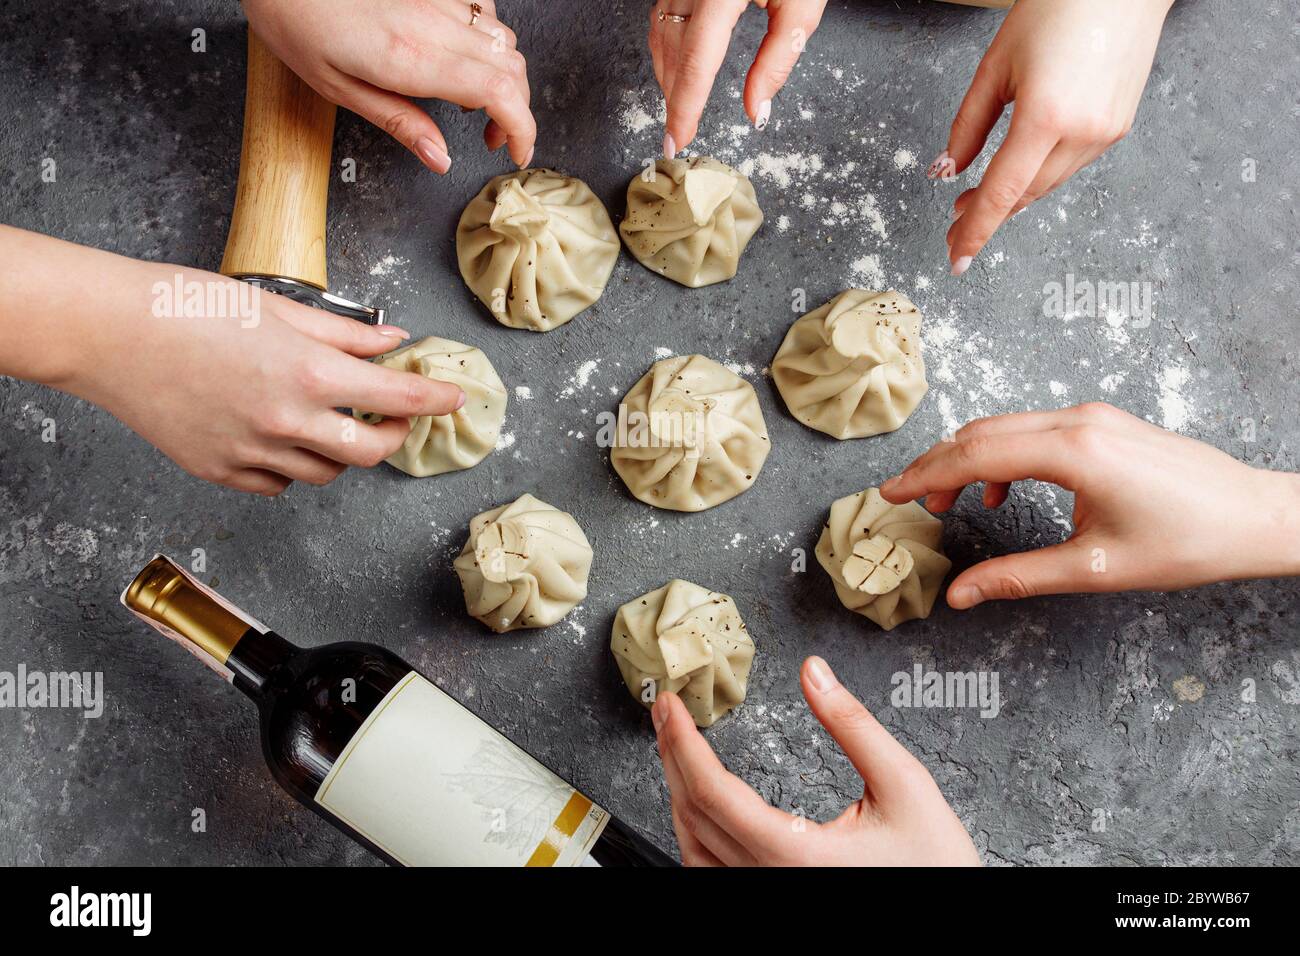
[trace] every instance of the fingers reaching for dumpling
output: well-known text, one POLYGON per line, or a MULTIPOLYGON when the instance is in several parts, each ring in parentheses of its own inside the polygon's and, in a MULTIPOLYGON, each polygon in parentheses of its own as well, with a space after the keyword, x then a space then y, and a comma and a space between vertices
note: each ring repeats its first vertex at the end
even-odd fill
POLYGON ((307 424, 304 435, 298 440, 299 446, 331 461, 345 466, 372 467, 382 462, 401 448, 410 432, 409 420, 401 417, 387 418, 375 423, 361 422, 354 417, 331 411, 307 424))
POLYGON ((825 0, 787 0, 782 4, 770 7, 768 30, 747 76, 744 94, 745 111, 759 130, 766 127, 771 114, 772 100, 788 80, 809 38, 818 27, 825 5, 825 0))
POLYGON ((666 22, 661 25, 664 46, 672 51, 673 69, 665 72, 663 85, 667 107, 667 125, 664 146, 665 157, 671 158, 693 140, 717 74, 725 58, 732 32, 740 16, 748 5, 749 0, 701 0, 685 24, 666 22))
POLYGON ((653 709, 659 746, 674 803, 682 817, 682 822, 717 857, 727 863, 739 844, 752 866, 758 854, 754 849, 767 846, 787 832, 787 816, 769 805, 751 788, 724 768, 697 728, 685 706, 675 694, 664 692, 659 695, 653 709))
POLYGON ((419 416, 441 416, 450 414, 464 405, 466 394, 457 386, 448 382, 431 379, 415 372, 398 370, 370 363, 348 364, 346 375, 335 384, 334 406, 356 408, 387 417, 411 418, 419 416))
POLYGON ((410 338, 409 333, 399 327, 391 325, 371 326, 357 320, 294 302, 282 296, 263 293, 260 300, 263 305, 271 305, 277 317, 310 338, 354 356, 368 358, 388 352, 410 338))
POLYGON ((266 468, 286 478, 321 487, 331 482, 346 469, 346 465, 330 459, 313 451, 296 447, 282 449, 269 458, 266 464, 266 468))

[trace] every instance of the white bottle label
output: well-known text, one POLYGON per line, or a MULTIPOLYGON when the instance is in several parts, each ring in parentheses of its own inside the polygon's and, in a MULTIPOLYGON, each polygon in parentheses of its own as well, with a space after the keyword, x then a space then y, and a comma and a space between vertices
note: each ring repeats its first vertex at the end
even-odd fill
POLYGON ((350 740, 315 795, 316 802, 401 863, 412 866, 572 866, 581 864, 608 822, 608 814, 413 670, 387 694, 350 740))

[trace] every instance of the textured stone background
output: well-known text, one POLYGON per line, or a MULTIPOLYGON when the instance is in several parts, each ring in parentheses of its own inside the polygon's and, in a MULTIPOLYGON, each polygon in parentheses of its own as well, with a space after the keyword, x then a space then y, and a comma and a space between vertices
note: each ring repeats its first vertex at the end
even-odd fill
MULTIPOLYGON (((778 805, 825 819, 860 794, 858 777, 808 714, 796 684, 800 659, 820 653, 933 772, 989 863, 1300 863, 1298 586, 1293 582, 1236 583, 1183 594, 1062 597, 935 614, 887 635, 840 608, 820 568, 792 572, 792 548, 810 551, 831 500, 880 481, 954 426, 979 415, 1102 398, 1265 467, 1297 468, 1296 371, 1297 12, 1294 5, 1180 0, 1171 16, 1133 135, 1094 166, 1002 231, 963 281, 945 275, 943 238, 955 185, 932 185, 922 177, 1001 15, 931 3, 834 1, 765 132, 748 131, 737 95, 765 18, 745 16, 695 148, 749 170, 768 218, 732 283, 692 292, 657 278, 624 254, 600 303, 563 329, 541 336, 497 327, 471 301, 455 272, 452 235, 461 207, 507 159, 482 153, 479 116, 432 103, 456 164, 440 179, 365 123, 341 113, 334 154, 357 159, 359 181, 331 186, 330 263, 337 292, 387 304, 400 324, 483 346, 506 382, 532 394, 511 397, 502 449, 472 471, 420 482, 383 467, 266 501, 207 486, 187 476, 106 414, 43 388, 0 380, 0 669, 103 670, 108 707, 99 721, 60 711, 0 710, 0 860, 9 863, 367 863, 371 858, 283 795, 264 772, 251 707, 181 651, 126 617, 115 598, 152 553, 206 549, 212 583, 301 643, 363 637, 394 649, 606 806, 670 849, 674 844, 648 718, 623 689, 606 642, 619 603, 678 575, 734 595, 759 645, 747 704, 708 734, 724 761, 778 805), (754 491, 709 513, 687 516, 650 510, 627 495, 592 438, 595 425, 661 350, 702 352, 737 367, 758 389, 775 448, 754 491), (840 444, 794 423, 762 373, 789 325, 794 288, 814 307, 850 284, 903 289, 924 311, 932 393, 902 430, 884 437, 840 444), (497 638, 466 617, 451 564, 472 515, 526 491, 574 512, 597 547, 588 601, 551 630, 497 638), (917 663, 943 670, 996 669, 1004 701, 1001 716, 889 707, 890 676, 917 663), (1147 328, 1123 314, 1045 318, 1043 287, 1066 277, 1152 283, 1156 316, 1147 328), (39 421, 56 419, 60 441, 41 443, 39 421), (208 833, 189 832, 194 807, 207 809, 208 833), (1257 181, 1243 182, 1245 159, 1257 160, 1257 181)), ((245 27, 231 2, 0 2, 0 219, 134 256, 217 267, 238 171, 245 27), (189 32, 208 29, 208 53, 190 53, 189 32), (58 183, 40 182, 42 158, 57 159, 58 183)), ((625 183, 661 140, 641 2, 502 3, 502 15, 521 35, 542 133, 535 160, 586 179, 618 217, 625 183)), ((1028 486, 997 514, 964 499, 947 523, 947 546, 957 565, 1061 538, 1072 506, 1068 496, 1028 486)))

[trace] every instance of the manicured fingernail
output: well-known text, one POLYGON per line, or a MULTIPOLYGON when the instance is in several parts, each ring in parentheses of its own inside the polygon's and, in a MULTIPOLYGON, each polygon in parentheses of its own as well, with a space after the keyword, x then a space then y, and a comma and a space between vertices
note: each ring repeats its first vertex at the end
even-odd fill
POLYGON ((808 673, 810 682, 818 692, 826 693, 834 689, 837 683, 836 679, 828 664, 821 657, 813 656, 808 659, 808 673))
POLYGON ((967 608, 976 606, 986 600, 977 585, 966 585, 959 588, 954 589, 949 598, 950 605, 967 608))
POLYGON ((675 140, 670 133, 666 133, 663 142, 663 150, 665 158, 670 159, 675 158, 677 151, 675 140))
POLYGON ((756 129, 760 131, 764 130, 768 124, 770 119, 772 103, 771 99, 763 99, 758 107, 754 124, 756 129))
POLYGON ((440 174, 445 173, 449 170, 451 163, 448 154, 430 138, 424 137, 415 142, 415 150, 420 159, 429 169, 440 174))
POLYGON ((667 717, 668 706, 664 698, 661 696, 656 698, 651 711, 653 725, 656 732, 658 732, 666 721, 667 717))
POLYGON ((391 325, 379 325, 374 328, 380 334, 388 337, 399 338, 405 340, 410 338, 410 333, 399 327, 391 325))
POLYGON ((535 151, 535 147, 529 149, 529 151, 524 160, 519 166, 520 169, 524 169, 530 166, 535 151))
POLYGON ((951 275, 956 276, 961 276, 968 270, 973 260, 973 256, 962 256, 952 263, 951 275))
POLYGON ((937 178, 950 177, 955 174, 955 164, 945 148, 935 159, 927 169, 927 177, 932 180, 937 178))

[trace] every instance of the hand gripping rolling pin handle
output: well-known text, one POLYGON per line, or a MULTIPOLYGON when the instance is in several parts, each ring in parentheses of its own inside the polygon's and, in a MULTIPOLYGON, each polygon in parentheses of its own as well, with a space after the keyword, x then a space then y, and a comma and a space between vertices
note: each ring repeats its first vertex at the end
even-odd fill
POLYGON ((250 29, 249 35, 246 100, 239 177, 221 273, 306 304, 371 324, 384 324, 385 310, 355 303, 327 292, 325 228, 335 109, 275 56, 250 29))

